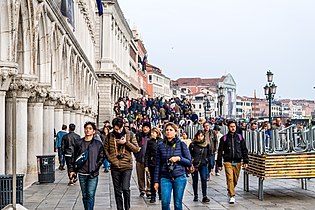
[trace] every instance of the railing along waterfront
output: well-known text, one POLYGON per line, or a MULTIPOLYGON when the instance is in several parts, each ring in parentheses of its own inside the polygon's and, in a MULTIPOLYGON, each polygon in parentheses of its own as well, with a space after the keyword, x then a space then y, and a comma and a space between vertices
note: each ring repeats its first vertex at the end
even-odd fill
POLYGON ((243 131, 243 136, 246 142, 246 145, 248 149, 249 153, 260 155, 262 154, 281 153, 297 153, 310 152, 315 150, 315 126, 311 126, 307 128, 299 129, 296 125, 292 125, 288 127, 280 130, 276 129, 270 131, 271 135, 267 135, 265 130, 255 131, 243 131))
MULTIPOLYGON (((243 136, 246 142, 249 153, 260 155, 262 154, 283 153, 288 153, 293 152, 298 153, 315 151, 315 126, 310 126, 306 128, 301 129, 296 125, 294 124, 286 128, 280 129, 274 129, 270 130, 270 135, 267 135, 265 130, 253 131, 248 130, 243 132, 243 136)), ((201 124, 196 124, 187 126, 183 129, 188 133, 188 138, 193 139, 194 135, 200 129, 202 130, 203 128, 201 124)), ((221 126, 221 132, 223 135, 227 133, 227 126, 221 126)))

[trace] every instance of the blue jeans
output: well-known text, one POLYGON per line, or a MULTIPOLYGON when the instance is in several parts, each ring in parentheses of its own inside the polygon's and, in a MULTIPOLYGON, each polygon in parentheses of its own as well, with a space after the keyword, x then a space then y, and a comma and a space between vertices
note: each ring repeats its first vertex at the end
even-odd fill
POLYGON ((58 147, 58 157, 60 166, 62 166, 62 168, 65 164, 65 159, 63 155, 61 147, 58 147))
POLYGON ((209 159, 209 174, 214 167, 215 165, 215 156, 212 154, 210 154, 209 159))
POLYGON ((170 210, 170 207, 171 195, 173 189, 174 209, 177 210, 182 210, 182 202, 186 184, 187 180, 186 179, 186 174, 185 174, 181 176, 180 176, 173 180, 171 179, 165 178, 161 178, 160 183, 161 187, 162 205, 162 210, 170 210))
POLYGON ((193 186, 194 196, 198 196, 198 172, 199 172, 201 180, 202 192, 204 198, 207 194, 207 180, 208 170, 207 165, 203 165, 198 168, 198 171, 195 171, 192 175, 193 186))
POLYGON ((94 202, 95 194, 98 182, 98 176, 94 177, 92 177, 88 175, 83 175, 79 174, 79 178, 80 184, 81 189, 83 198, 82 198, 85 210, 93 210, 94 208, 94 202))

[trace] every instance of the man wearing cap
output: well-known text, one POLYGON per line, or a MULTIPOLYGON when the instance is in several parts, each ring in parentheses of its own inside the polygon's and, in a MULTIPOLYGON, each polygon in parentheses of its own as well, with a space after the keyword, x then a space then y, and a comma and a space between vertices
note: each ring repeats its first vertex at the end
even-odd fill
POLYGON ((140 194, 140 197, 143 197, 146 193, 147 197, 150 197, 150 181, 149 173, 146 173, 144 164, 145 162, 145 155, 147 147, 147 144, 151 137, 151 126, 150 122, 144 122, 142 125, 142 131, 137 134, 136 136, 138 145, 141 148, 139 152, 135 154, 136 160, 136 169, 140 194))

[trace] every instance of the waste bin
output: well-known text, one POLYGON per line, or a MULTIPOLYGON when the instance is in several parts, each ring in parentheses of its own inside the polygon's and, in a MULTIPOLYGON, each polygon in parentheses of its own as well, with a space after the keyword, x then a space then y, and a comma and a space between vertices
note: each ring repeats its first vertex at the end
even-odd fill
POLYGON ((55 155, 39 155, 41 156, 37 156, 38 179, 39 183, 53 183, 55 180, 55 155))
MULTIPOLYGON (((6 205, 11 204, 12 204, 13 198, 13 176, 11 175, 0 175, 0 209, 4 208, 6 205)), ((16 177, 16 203, 23 205, 23 180, 24 174, 17 174, 16 177)))

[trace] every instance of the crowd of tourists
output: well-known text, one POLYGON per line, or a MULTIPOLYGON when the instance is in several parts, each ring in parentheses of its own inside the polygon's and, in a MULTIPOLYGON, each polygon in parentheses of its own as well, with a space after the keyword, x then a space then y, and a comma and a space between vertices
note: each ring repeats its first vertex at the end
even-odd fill
POLYGON ((102 129, 97 129, 94 122, 86 122, 84 126, 85 137, 81 138, 75 132, 75 124, 69 124, 69 133, 66 132, 68 126, 63 125, 62 130, 57 133, 56 142, 60 165, 59 169, 63 170, 66 163, 69 177, 69 185, 75 184, 78 178, 80 185, 85 209, 94 209, 94 200, 100 168, 104 164, 104 172, 111 174, 114 190, 117 210, 130 209, 130 184, 134 162, 140 197, 148 197, 150 203, 155 203, 160 199, 163 210, 170 209, 171 196, 173 192, 174 210, 181 210, 187 179, 192 179, 192 184, 194 196, 193 201, 206 203, 210 202, 207 190, 207 184, 211 176, 220 176, 220 172, 224 167, 226 179, 229 203, 235 203, 235 189, 241 168, 248 168, 248 152, 242 132, 246 130, 252 130, 263 129, 267 132, 283 125, 276 119, 274 125, 266 123, 260 124, 252 118, 249 122, 237 122, 233 120, 215 119, 201 119, 193 113, 190 102, 185 99, 181 100, 177 98, 169 100, 159 99, 134 99, 122 98, 116 103, 114 108, 116 116, 111 122, 105 121, 102 129), (189 138, 186 129, 189 124, 199 126, 192 139, 189 138), (201 181, 201 188, 202 196, 198 196, 198 181, 201 181), (221 134, 222 129, 226 129, 225 135, 221 134))

